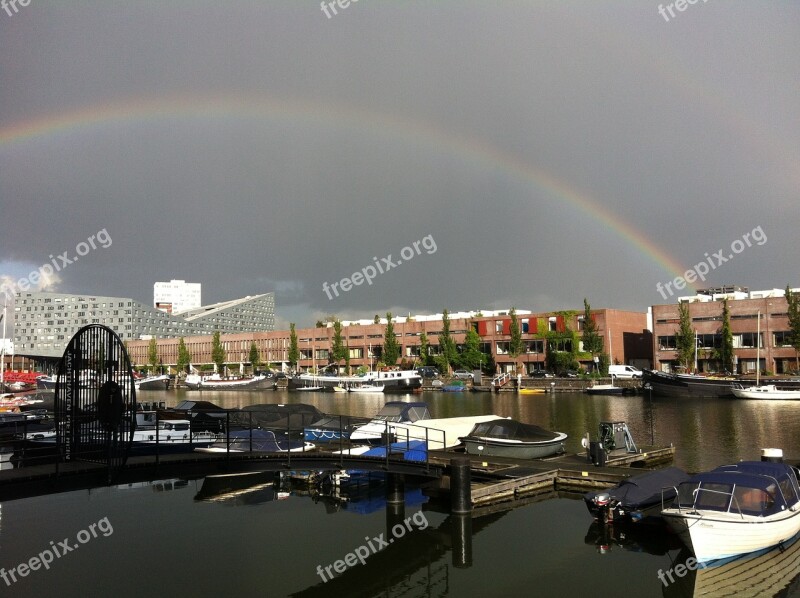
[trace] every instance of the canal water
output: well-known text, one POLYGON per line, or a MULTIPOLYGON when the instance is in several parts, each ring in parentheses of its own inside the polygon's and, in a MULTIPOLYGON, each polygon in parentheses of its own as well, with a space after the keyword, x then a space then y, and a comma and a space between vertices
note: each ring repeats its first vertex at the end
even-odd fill
MULTIPOLYGON (((208 480, 165 479, 146 483, 59 494, 0 503, 0 596, 193 596, 300 596, 624 596, 628 597, 717 595, 800 596, 800 544, 740 563, 737 569, 700 570, 666 576, 690 557, 672 537, 657 528, 601 529, 594 526, 580 496, 553 493, 465 520, 447 514, 410 486, 403 510, 386 509, 382 490, 365 491, 347 504, 287 487, 287 496, 268 483, 253 486, 247 493, 214 494, 208 480), (21 562, 37 569, 21 572, 21 562)), ((595 438, 599 421, 627 421, 637 444, 676 444, 675 464, 691 472, 742 459, 758 459, 762 447, 782 447, 788 458, 800 457, 795 440, 800 432, 800 403, 723 400, 680 400, 651 397, 592 397, 578 393, 518 396, 514 394, 427 393, 396 398, 427 401, 434 418, 497 413, 570 434, 567 450, 580 452, 580 438, 589 431, 595 438)), ((202 397, 228 409, 258 403, 307 402, 326 412, 371 416, 387 398, 277 392, 202 392, 202 397)), ((172 391, 139 393, 140 401, 165 400, 170 405, 199 394, 172 391)))

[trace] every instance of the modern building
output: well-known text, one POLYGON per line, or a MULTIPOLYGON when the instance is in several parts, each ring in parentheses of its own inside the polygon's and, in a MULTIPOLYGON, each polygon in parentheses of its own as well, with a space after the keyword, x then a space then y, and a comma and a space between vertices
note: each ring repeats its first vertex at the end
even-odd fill
POLYGON ((154 307, 171 314, 178 314, 187 310, 199 308, 202 306, 201 293, 201 283, 187 283, 183 280, 172 280, 169 282, 156 282, 154 285, 154 307))
POLYGON ((14 341, 17 354, 42 358, 60 358, 70 339, 83 326, 94 323, 106 325, 114 330, 124 342, 144 338, 170 339, 184 336, 210 334, 217 330, 224 334, 249 333, 274 330, 275 306, 274 293, 267 293, 216 304, 177 315, 166 313, 130 298, 96 296, 40 292, 25 292, 16 294, 14 309, 15 334, 14 341))
MULTIPOLYGON (((679 302, 687 303, 696 339, 698 372, 717 372, 721 370, 722 328, 723 300, 727 298, 730 315, 730 323, 733 339, 733 361, 735 373, 745 374, 754 373, 757 368, 762 372, 781 374, 796 370, 796 352, 790 345, 790 334, 785 294, 783 289, 751 291, 743 287, 723 287, 698 291, 697 295, 679 298, 679 302)), ((680 370, 676 346, 676 336, 680 323, 677 304, 652 306, 651 312, 653 335, 653 352, 655 369, 667 372, 680 370)), ((800 289, 791 289, 797 293, 800 289)))
MULTIPOLYGON (((491 354, 498 372, 520 371, 526 373, 545 368, 548 351, 573 351, 583 368, 589 368, 592 362, 591 356, 582 352, 583 312, 548 312, 536 314, 523 310, 517 312, 523 346, 522 352, 514 357, 509 354, 511 317, 508 310, 495 311, 458 312, 450 316, 450 335, 460 350, 471 327, 479 334, 482 353, 491 354), (451 317, 466 314, 470 317, 451 317)), ((647 313, 600 309, 591 311, 604 342, 604 352, 610 344, 613 362, 648 367, 652 364, 652 338, 647 326, 647 313)), ((251 344, 256 343, 261 361, 285 370, 289 367, 290 331, 221 335, 221 340, 229 364, 244 364, 248 362, 251 344)), ((378 323, 371 320, 343 321, 342 333, 349 352, 351 368, 374 367, 381 361, 386 325, 385 318, 378 323)), ((425 332, 429 345, 429 355, 436 356, 440 351, 438 334, 442 331, 442 314, 393 317, 394 332, 401 347, 401 359, 409 363, 420 363, 420 335, 425 332)), ((333 322, 328 322, 319 327, 296 330, 300 355, 298 367, 304 371, 325 366, 332 362, 333 322)), ((184 338, 194 366, 211 363, 211 335, 184 338)), ((175 365, 177 360, 178 339, 158 340, 159 357, 164 364, 175 365)), ((148 341, 129 342, 130 357, 135 364, 147 363, 148 341)))

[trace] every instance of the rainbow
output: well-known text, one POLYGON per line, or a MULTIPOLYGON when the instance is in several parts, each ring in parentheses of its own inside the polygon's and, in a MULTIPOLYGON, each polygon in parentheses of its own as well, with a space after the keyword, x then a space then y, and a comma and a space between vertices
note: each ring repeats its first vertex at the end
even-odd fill
POLYGON ((686 268, 644 236, 623 218, 610 212, 595 198, 511 153, 479 139, 453 133, 431 123, 412 120, 385 113, 363 110, 334 104, 294 99, 280 99, 260 94, 256 95, 194 96, 171 96, 130 100, 83 107, 75 110, 11 124, 0 130, 0 149, 11 145, 46 139, 49 143, 58 137, 100 129, 109 125, 130 126, 162 120, 189 119, 252 118, 268 120, 282 119, 362 130, 377 135, 387 135, 413 143, 426 145, 438 151, 497 170, 533 186, 589 215, 650 259, 671 277, 683 276, 686 268))

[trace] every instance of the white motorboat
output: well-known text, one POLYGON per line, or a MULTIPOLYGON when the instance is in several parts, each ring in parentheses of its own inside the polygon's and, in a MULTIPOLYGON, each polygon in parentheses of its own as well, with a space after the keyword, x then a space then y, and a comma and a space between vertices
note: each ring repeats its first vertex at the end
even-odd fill
POLYGON ((739 384, 734 384, 731 390, 735 397, 745 399, 791 400, 800 400, 800 390, 796 389, 779 389, 776 385, 772 384, 757 386, 744 387, 739 384))
POLYGON ((800 530, 800 489, 795 468, 783 463, 744 461, 733 465, 722 466, 712 471, 695 475, 678 486, 678 492, 672 506, 662 511, 662 516, 700 562, 714 561, 767 549, 791 540, 800 530))
POLYGON ((361 384, 362 385, 353 386, 348 388, 348 392, 359 393, 383 393, 385 388, 383 385, 361 384))

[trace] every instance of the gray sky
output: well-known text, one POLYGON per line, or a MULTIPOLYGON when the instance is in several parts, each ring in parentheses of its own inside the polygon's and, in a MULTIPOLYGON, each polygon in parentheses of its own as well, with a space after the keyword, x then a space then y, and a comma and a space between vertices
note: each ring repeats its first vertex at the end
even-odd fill
POLYGON ((666 19, 655 2, 442 2, 360 0, 328 18, 315 0, 247 2, 55 2, 35 0, 11 16, 0 10, 0 274, 15 280, 104 229, 113 242, 64 267, 49 287, 67 292, 128 296, 151 303, 153 282, 175 278, 202 283, 204 303, 275 290, 280 321, 309 325, 327 313, 350 319, 386 312, 405 313, 515 306, 535 310, 579 308, 586 296, 594 306, 642 310, 687 293, 656 290, 697 263, 712 259, 715 266, 700 287, 735 283, 756 289, 799 285, 796 255, 800 204, 800 5, 793 1, 701 1, 666 19), (430 242, 402 264, 330 300, 323 288, 402 250, 429 235, 430 242), (724 264, 710 257, 723 248, 724 264))

